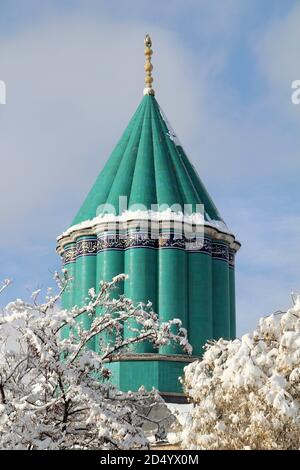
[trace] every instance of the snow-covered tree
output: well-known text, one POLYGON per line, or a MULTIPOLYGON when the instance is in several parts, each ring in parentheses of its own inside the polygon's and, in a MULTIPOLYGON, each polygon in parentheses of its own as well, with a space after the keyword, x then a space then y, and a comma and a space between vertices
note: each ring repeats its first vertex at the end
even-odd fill
MULTIPOLYGON (((40 291, 34 292, 31 304, 18 299, 7 306, 0 317, 0 449, 116 449, 147 448, 149 444, 142 429, 145 418, 143 413, 161 400, 155 390, 148 392, 141 388, 139 392, 122 393, 112 386, 109 380, 111 373, 108 366, 110 361, 129 351, 133 344, 147 340, 158 346, 171 342, 179 343, 185 351, 190 352, 186 334, 178 319, 161 324, 150 305, 134 305, 132 301, 122 296, 112 299, 112 291, 125 276, 119 275, 110 282, 102 282, 98 293, 91 289, 86 306, 69 311, 60 309, 58 303, 69 280, 66 272, 61 276, 57 276, 59 291, 55 296, 50 289, 43 303, 39 301, 40 291), (124 322, 130 322, 133 337, 124 340, 122 335, 124 322), (91 320, 91 327, 85 331, 81 321, 82 315, 88 315, 91 320), (91 341, 98 341, 101 352, 97 354, 88 347, 91 341), (64 339, 61 330, 67 328, 69 332, 64 339), (105 342, 104 337, 114 339, 105 342)), ((9 284, 6 280, 3 287, 9 284)))
POLYGON ((198 449, 300 449, 300 300, 298 296, 294 301, 294 306, 285 313, 280 312, 261 319, 255 331, 233 341, 220 340, 208 345, 201 361, 194 362, 185 368, 184 386, 189 399, 194 405, 182 434, 182 448, 198 449))

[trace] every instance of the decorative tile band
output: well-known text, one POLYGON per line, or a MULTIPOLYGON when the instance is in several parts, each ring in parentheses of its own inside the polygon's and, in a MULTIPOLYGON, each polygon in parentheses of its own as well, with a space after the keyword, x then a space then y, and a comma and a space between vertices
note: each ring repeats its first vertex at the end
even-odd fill
POLYGON ((125 249, 125 237, 123 234, 117 233, 106 233, 97 238, 97 252, 104 251, 102 250, 112 249, 121 250, 125 249))
POLYGON ((97 240, 95 236, 94 238, 82 239, 78 240, 76 243, 77 258, 83 256, 92 256, 97 254, 97 240))
POLYGON ((229 259, 229 251, 228 246, 220 243, 213 242, 212 245, 212 257, 215 259, 223 260, 228 261, 229 259))
POLYGON ((208 238, 196 239, 193 240, 189 239, 185 241, 187 251, 195 252, 199 252, 210 255, 212 254, 212 241, 208 238))
POLYGON ((190 251, 198 251, 211 253, 211 240, 207 238, 196 239, 196 238, 191 239, 183 237, 176 236, 176 234, 162 234, 158 237, 152 238, 153 234, 141 231, 139 232, 130 232, 126 235, 123 233, 116 233, 102 234, 98 239, 98 252, 107 249, 119 249, 119 250, 138 247, 147 247, 156 249, 175 248, 190 251))
POLYGON ((162 234, 157 238, 151 238, 151 234, 147 232, 141 232, 131 231, 126 234, 123 232, 111 232, 103 233, 97 238, 84 238, 77 240, 76 245, 70 246, 64 251, 63 258, 64 265, 76 261, 77 257, 88 256, 93 256, 100 252, 107 250, 125 250, 131 248, 173 249, 177 249, 184 250, 188 252, 196 252, 211 255, 213 258, 228 261, 232 267, 234 263, 234 251, 228 249, 228 246, 222 243, 213 242, 208 238, 194 238, 178 237, 175 233, 166 235, 162 234))
POLYGON ((128 248, 142 247, 153 248, 158 248, 158 239, 156 238, 151 238, 151 233, 139 231, 139 232, 130 231, 124 240, 125 244, 125 249, 128 248))
POLYGON ((229 250, 229 266, 232 268, 236 267, 235 266, 235 252, 233 250, 229 250))
POLYGON ((64 264, 68 264, 76 261, 77 251, 75 246, 71 246, 73 247, 69 247, 66 249, 65 250, 63 254, 63 260, 64 264))
POLYGON ((183 250, 187 249, 186 248, 186 241, 187 241, 184 237, 182 238, 178 238, 175 234, 171 234, 168 239, 162 235, 159 239, 159 248, 175 248, 183 250))

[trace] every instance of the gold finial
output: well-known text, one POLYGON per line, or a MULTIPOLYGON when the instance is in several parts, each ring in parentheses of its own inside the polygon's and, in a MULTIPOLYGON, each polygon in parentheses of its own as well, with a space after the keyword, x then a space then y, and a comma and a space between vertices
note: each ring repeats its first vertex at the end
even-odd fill
POLYGON ((145 79, 146 88, 144 88, 144 95, 155 95, 154 89, 152 87, 153 79, 152 75, 152 71, 153 67, 151 61, 151 56, 153 52, 151 46, 152 48, 152 42, 150 36, 147 34, 144 41, 145 49, 144 54, 145 52, 146 61, 144 66, 145 74, 146 72, 145 79))

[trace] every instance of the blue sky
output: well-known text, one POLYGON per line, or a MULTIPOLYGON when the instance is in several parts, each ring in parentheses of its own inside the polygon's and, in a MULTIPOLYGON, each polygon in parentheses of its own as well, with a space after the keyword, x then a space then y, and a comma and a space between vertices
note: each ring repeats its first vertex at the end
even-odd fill
POLYGON ((142 0, 72 1, 2 0, 0 7, 0 79, 7 83, 7 105, 0 105, 0 133, 1 257, 0 278, 13 278, 13 284, 1 299, 2 305, 17 297, 25 297, 37 287, 45 288, 52 283, 52 274, 60 265, 55 250, 55 239, 70 223, 142 97, 143 81, 143 37, 148 32, 152 35, 154 52, 153 60, 156 96, 227 223, 243 244, 237 258, 237 313, 239 334, 254 328, 259 317, 291 305, 290 291, 300 291, 300 213, 299 180, 300 107, 291 103, 291 81, 300 78, 299 52, 300 46, 300 2, 275 0, 176 0, 147 2, 142 0))

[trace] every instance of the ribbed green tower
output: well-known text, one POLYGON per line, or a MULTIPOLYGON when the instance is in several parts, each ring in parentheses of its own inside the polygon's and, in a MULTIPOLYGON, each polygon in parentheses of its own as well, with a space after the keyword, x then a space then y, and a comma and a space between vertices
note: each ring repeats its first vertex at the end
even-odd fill
MULTIPOLYGON (((170 400, 179 400, 182 392, 178 377, 182 375, 183 367, 202 353, 202 346, 211 338, 235 338, 235 293, 234 258, 240 244, 228 229, 195 170, 166 119, 155 98, 152 86, 151 41, 148 35, 145 40, 146 74, 144 96, 122 137, 112 153, 68 230, 58 238, 58 252, 62 257, 65 266, 74 278, 64 295, 63 304, 66 309, 83 303, 91 287, 98 289, 101 280, 110 280, 116 275, 124 272, 129 276, 116 295, 123 294, 137 303, 151 301, 162 322, 179 317, 188 331, 189 340, 193 347, 193 358, 186 356, 180 349, 168 346, 156 351, 147 343, 137 345, 135 350, 110 365, 113 372, 113 382, 123 390, 136 390, 142 385, 149 389, 155 387, 170 400)), ((124 337, 133 333, 124 325, 124 337)), ((82 318, 84 326, 89 327, 88 318, 82 318)))

